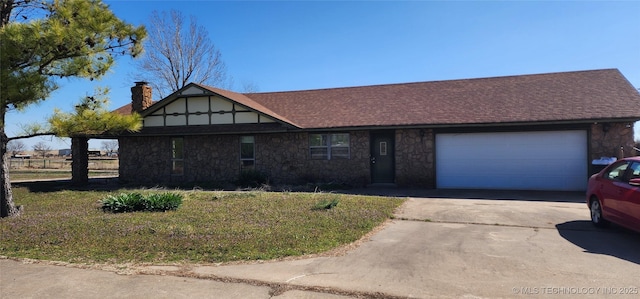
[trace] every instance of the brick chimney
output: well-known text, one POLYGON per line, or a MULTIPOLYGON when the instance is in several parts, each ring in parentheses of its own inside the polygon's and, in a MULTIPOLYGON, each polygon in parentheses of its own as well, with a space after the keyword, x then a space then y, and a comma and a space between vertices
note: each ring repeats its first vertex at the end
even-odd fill
POLYGON ((151 106, 152 102, 152 88, 147 84, 149 83, 142 81, 138 81, 140 82, 135 82, 135 86, 131 87, 132 99, 132 110, 139 113, 151 106))

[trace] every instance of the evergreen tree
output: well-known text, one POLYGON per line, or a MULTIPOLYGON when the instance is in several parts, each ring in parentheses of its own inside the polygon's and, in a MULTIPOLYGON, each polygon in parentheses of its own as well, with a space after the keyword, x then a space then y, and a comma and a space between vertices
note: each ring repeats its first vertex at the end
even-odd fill
POLYGON ((53 116, 48 119, 50 127, 48 130, 58 137, 72 137, 72 183, 78 185, 85 185, 88 181, 88 137, 99 135, 114 135, 120 132, 127 131, 138 131, 142 126, 142 118, 136 113, 128 115, 124 115, 107 110, 108 102, 107 95, 109 89, 98 89, 96 95, 83 98, 79 104, 75 106, 75 113, 66 113, 56 109, 53 116))
POLYGON ((5 114, 12 109, 20 109, 47 99, 51 92, 57 88, 56 79, 70 77, 87 78, 91 80, 99 78, 112 66, 116 57, 123 55, 138 56, 142 50, 141 41, 147 36, 143 26, 136 27, 117 18, 107 5, 98 0, 1 0, 0 5, 0 91, 0 130, 2 166, 0 170, 1 188, 0 217, 14 216, 19 215, 20 210, 14 203, 10 185, 6 152, 8 141, 19 138, 9 138, 5 132, 5 114))

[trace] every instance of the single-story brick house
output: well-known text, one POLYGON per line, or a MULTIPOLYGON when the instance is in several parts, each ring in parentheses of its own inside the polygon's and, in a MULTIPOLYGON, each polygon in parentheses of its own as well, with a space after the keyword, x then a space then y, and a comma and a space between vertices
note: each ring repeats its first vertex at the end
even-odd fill
POLYGON ((588 176, 596 169, 591 160, 603 157, 635 155, 633 124, 640 119, 640 94, 617 69, 583 71, 500 77, 264 93, 238 93, 192 83, 158 102, 151 103, 151 88, 142 81, 132 88, 132 104, 117 109, 121 113, 139 112, 145 118, 142 131, 119 135, 120 179, 127 182, 150 184, 197 182, 233 182, 245 170, 261 172, 274 184, 302 184, 310 182, 334 182, 360 186, 379 184, 433 188, 513 189, 526 190, 584 190, 588 176))

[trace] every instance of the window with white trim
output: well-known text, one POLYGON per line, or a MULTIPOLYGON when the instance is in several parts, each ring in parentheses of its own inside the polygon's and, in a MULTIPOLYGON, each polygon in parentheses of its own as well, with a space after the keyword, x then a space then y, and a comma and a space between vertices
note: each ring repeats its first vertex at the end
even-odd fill
POLYGON ((350 159, 350 148, 349 133, 334 133, 332 134, 309 134, 310 155, 311 159, 323 160, 340 159, 350 159))
POLYGON ((243 168, 250 168, 254 166, 255 162, 255 140, 254 136, 240 136, 240 156, 241 164, 243 168))

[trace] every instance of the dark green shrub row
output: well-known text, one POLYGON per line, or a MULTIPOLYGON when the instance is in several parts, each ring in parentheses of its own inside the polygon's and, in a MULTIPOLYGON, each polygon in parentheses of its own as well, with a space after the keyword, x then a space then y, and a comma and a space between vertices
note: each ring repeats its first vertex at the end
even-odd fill
POLYGON ((111 195, 102 200, 102 210, 105 212, 121 213, 125 212, 146 211, 159 211, 176 210, 182 203, 182 195, 174 193, 150 194, 145 196, 140 193, 123 193, 116 195, 111 195))

